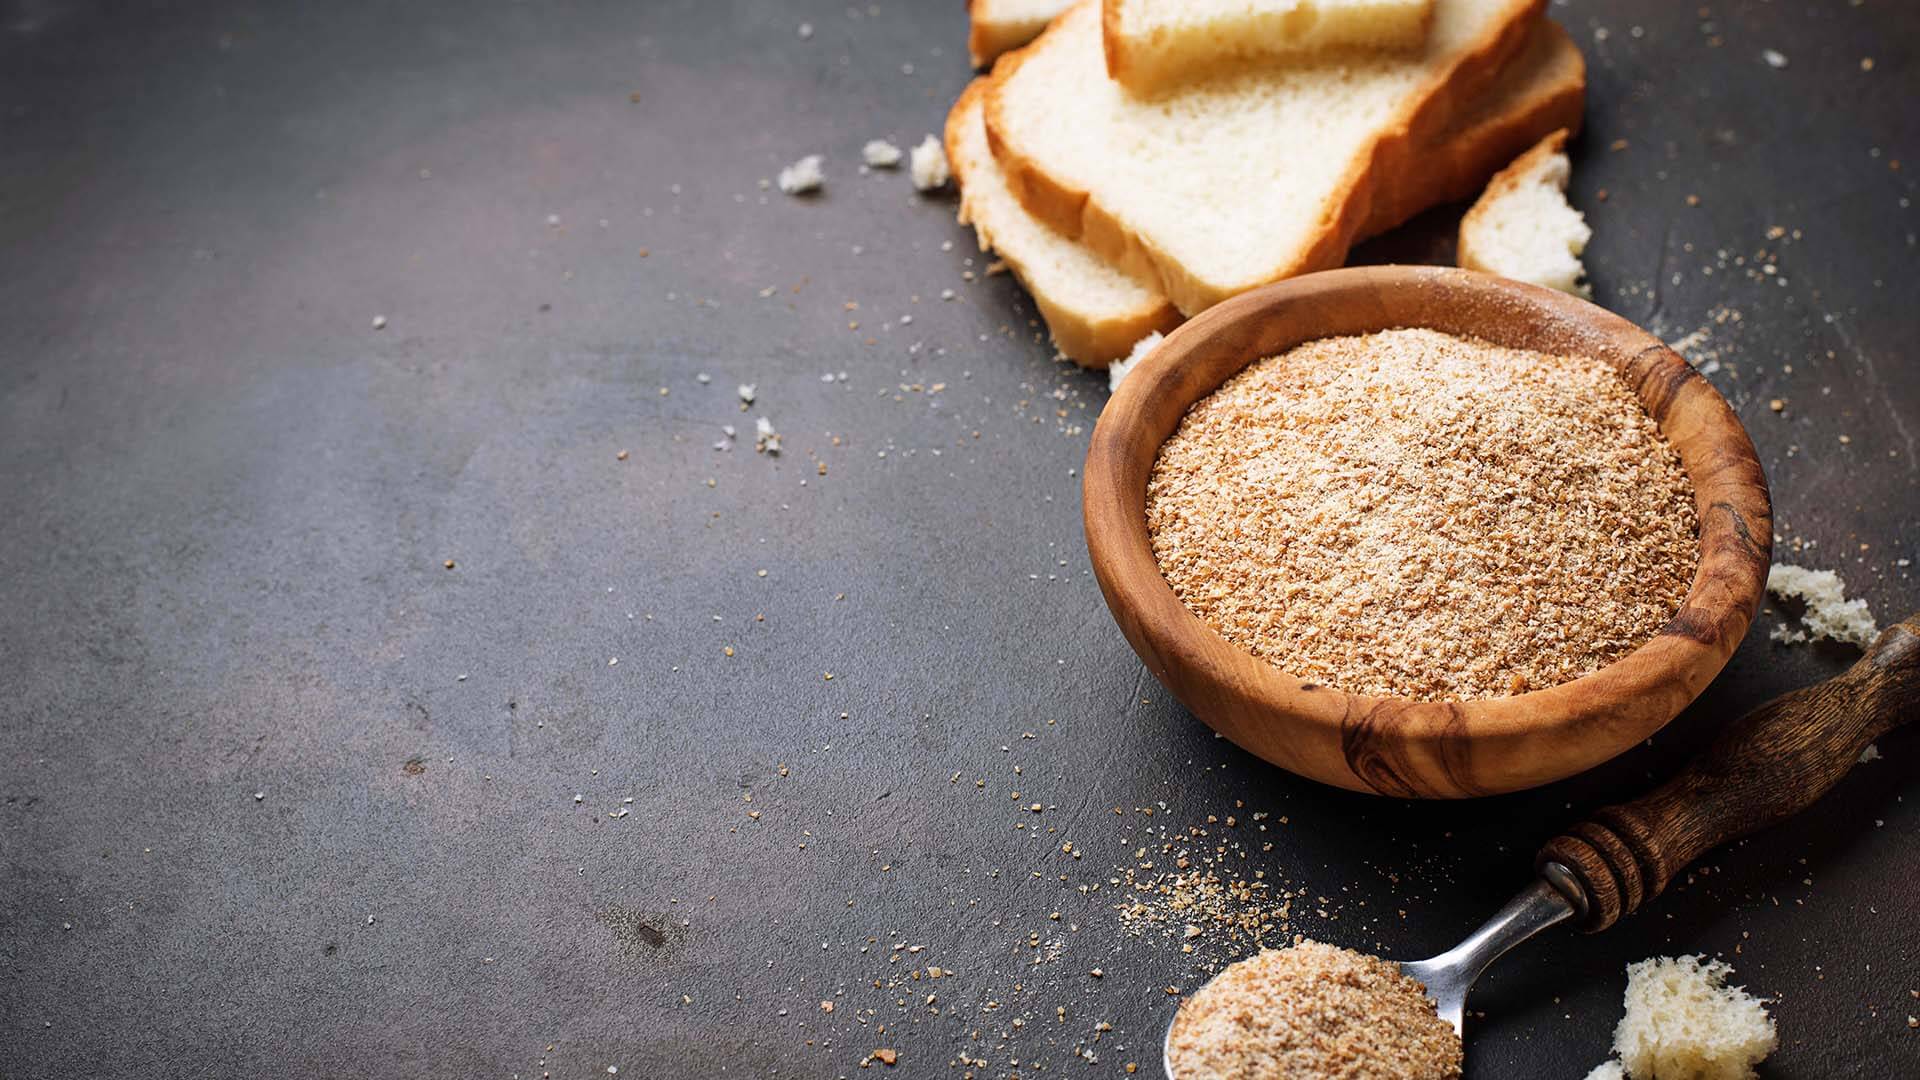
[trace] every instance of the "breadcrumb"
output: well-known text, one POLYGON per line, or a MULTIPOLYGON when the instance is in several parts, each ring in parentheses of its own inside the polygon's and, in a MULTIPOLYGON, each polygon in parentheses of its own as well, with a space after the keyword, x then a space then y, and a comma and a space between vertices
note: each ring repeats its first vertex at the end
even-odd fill
POLYGON ((1769 567, 1767 589, 1777 596, 1801 601, 1807 604, 1803 619, 1807 631, 1794 631, 1781 623, 1769 634, 1773 640, 1794 643, 1823 638, 1867 648, 1878 637, 1879 629, 1866 601, 1846 598, 1844 584, 1834 571, 1814 570, 1795 565, 1775 563, 1769 567))
POLYGON ((929 134, 911 152, 910 173, 914 188, 924 192, 939 189, 947 184, 950 178, 949 162, 940 141, 933 134, 929 134))
POLYGON ((813 154, 804 157, 780 171, 777 178, 777 185, 782 192, 789 195, 799 195, 818 191, 824 184, 821 155, 813 154))
POLYGON ((1450 1080, 1462 1074, 1463 1042, 1450 1023, 1440 1018, 1421 984, 1380 958, 1309 941, 1284 950, 1267 950, 1233 965, 1197 992, 1177 1013, 1169 1038, 1169 1065, 1174 1076, 1210 1080, 1259 1080, 1271 1077, 1340 1077, 1346 1080, 1450 1080))
POLYGON ((1421 328, 1315 341, 1253 364, 1193 407, 1160 451, 1147 487, 1147 523, 1159 568, 1185 605, 1222 636, 1301 679, 1357 693, 1441 700, 1497 697, 1557 685, 1598 670, 1653 638, 1676 613, 1690 586, 1698 555, 1693 489, 1676 453, 1615 369, 1600 360, 1511 349, 1421 328))

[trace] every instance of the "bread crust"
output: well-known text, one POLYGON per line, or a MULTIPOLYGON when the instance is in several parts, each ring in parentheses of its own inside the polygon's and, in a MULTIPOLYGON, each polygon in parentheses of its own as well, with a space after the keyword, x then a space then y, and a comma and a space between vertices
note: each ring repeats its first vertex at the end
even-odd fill
POLYGON ((1131 65, 1121 28, 1122 10, 1125 0, 1100 0, 1102 50, 1108 77, 1125 84, 1131 65))
POLYGON ((1565 128, 1551 133, 1511 162, 1488 182, 1482 195, 1463 217, 1459 228, 1456 261, 1461 268, 1484 272, 1493 272, 1493 268, 1481 253, 1476 239, 1481 233, 1481 223, 1502 196, 1518 188, 1544 159, 1563 152, 1571 132, 1565 128))
MULTIPOLYGON (((1138 94, 1153 96, 1175 89, 1187 72, 1179 65, 1153 64, 1152 46, 1127 37, 1122 25, 1128 0, 1102 0, 1101 21, 1102 43, 1108 76, 1138 94)), ((1433 7, 1430 2, 1418 15, 1417 31, 1405 41, 1395 43, 1411 48, 1426 37, 1433 19, 1433 7)), ((1283 55, 1285 50, 1271 54, 1256 49, 1250 56, 1283 55)), ((1350 47, 1328 42, 1322 48, 1350 47)))
POLYGON ((1178 311, 1160 295, 1131 309, 1097 318, 1061 304, 1044 290, 1034 288, 1029 271, 1016 254, 996 248, 991 230, 973 219, 967 195, 967 183, 973 162, 964 149, 964 126, 969 108, 984 97, 989 87, 989 76, 974 79, 963 91, 948 114, 942 134, 951 169, 961 191, 957 219, 960 224, 974 226, 982 251, 993 250, 1008 266, 1037 305, 1059 352, 1083 367, 1101 369, 1127 356, 1135 343, 1152 332, 1170 330, 1182 320, 1178 311))
POLYGON ((1422 144, 1435 138, 1497 80, 1502 66, 1520 50, 1545 7, 1546 0, 1509 0, 1506 9, 1481 40, 1466 48, 1449 70, 1436 72, 1376 134, 1370 145, 1350 165, 1321 210, 1320 227, 1305 249, 1285 254, 1252 280, 1228 282, 1208 282, 1181 265, 1092 197, 1092 193, 1054 179, 1008 135, 1002 93, 1019 69, 1043 49, 1073 13, 1061 16, 1033 44, 1009 56, 995 67, 985 109, 989 142, 1017 197, 1038 218, 1144 280, 1155 281, 1179 309, 1190 316, 1227 297, 1268 282, 1340 264, 1372 213, 1371 207, 1384 175, 1404 175, 1422 144))
POLYGON ((1359 237, 1365 239, 1387 231, 1436 206, 1465 201, 1477 195, 1491 178, 1546 133, 1560 128, 1573 135, 1582 128, 1586 85, 1586 61, 1565 30, 1548 18, 1537 21, 1531 40, 1516 63, 1531 68, 1518 74, 1523 89, 1515 101, 1498 101, 1504 110, 1471 117, 1427 148, 1423 156, 1437 160, 1437 166, 1423 170, 1422 183, 1409 179, 1383 184, 1359 237))

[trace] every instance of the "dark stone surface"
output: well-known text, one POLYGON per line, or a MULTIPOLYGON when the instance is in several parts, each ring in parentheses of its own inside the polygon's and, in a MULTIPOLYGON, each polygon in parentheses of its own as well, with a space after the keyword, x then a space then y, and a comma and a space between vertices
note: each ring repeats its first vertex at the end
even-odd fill
MULTIPOLYGON (((879 1045, 899 1049, 898 1075, 958 1077, 963 1052, 994 1076, 1154 1074, 1169 985, 1192 988, 1218 950, 1122 933, 1109 880, 1153 830, 1238 813, 1248 863, 1310 890, 1297 929, 1404 958, 1448 945, 1525 882, 1532 847, 1585 809, 1647 786, 1740 709, 1847 665, 1851 650, 1770 645, 1764 621, 1701 702, 1647 747, 1552 789, 1463 805, 1415 805, 1331 792, 1271 769, 1215 739, 1147 677, 1109 620, 1085 566, 1075 475, 1104 382, 1051 362, 1011 281, 962 282, 972 238, 898 175, 855 175, 862 142, 934 132, 965 78, 961 4, 529 3, 289 4, 9 0, 0 9, 0 1066, 5 1078, 232 1076, 847 1076, 879 1045), (828 155, 825 195, 795 202, 756 184, 807 151, 828 155), (778 459, 753 453, 750 424, 764 412, 786 436, 778 459), (875 987, 935 963, 956 976, 875 987), (710 448, 727 422, 744 432, 730 453, 710 448)), ((1914 608, 1920 466, 1913 191, 1920 8, 1892 1, 1693 4, 1556 3, 1593 63, 1589 131, 1577 146, 1576 197, 1597 226, 1590 263, 1602 302, 1689 348, 1748 421, 1770 472, 1788 554, 1841 572, 1885 620, 1914 608)), ((1693 950, 1728 956, 1749 987, 1780 999, 1775 1078, 1920 1074, 1920 934, 1913 732, 1798 821, 1708 858, 1710 869, 1605 936, 1553 935, 1501 964, 1472 1004, 1471 1077, 1577 1077, 1604 1057, 1629 960, 1693 950)), ((1445 258, 1456 211, 1439 211, 1361 257, 1445 258)))

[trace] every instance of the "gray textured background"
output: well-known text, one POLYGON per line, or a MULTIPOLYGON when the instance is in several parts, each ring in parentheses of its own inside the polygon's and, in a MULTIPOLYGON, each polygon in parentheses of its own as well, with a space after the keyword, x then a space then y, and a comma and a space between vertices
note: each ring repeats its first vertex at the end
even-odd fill
MULTIPOLYGON (((1077 470, 1105 383, 1052 362, 1010 280, 962 281, 972 249, 947 197, 918 199, 900 175, 855 175, 862 142, 934 132, 966 77, 960 3, 281 3, 4 0, 0 12, 0 1075, 11 1078, 241 1076, 844 1076, 877 1045, 900 1050, 899 1076, 958 1076, 961 1053, 1022 1076, 1152 1074, 1171 998, 1212 957, 1121 931, 1107 879, 1152 829, 1262 809, 1291 821, 1249 841, 1250 863, 1329 899, 1299 930, 1404 958, 1446 946, 1524 882, 1533 846, 1580 811, 1643 788, 1742 708, 1846 666, 1850 649, 1771 646, 1761 625, 1699 704, 1647 747, 1552 789, 1463 805, 1412 805, 1338 793, 1289 777, 1216 740, 1145 674, 1104 612, 1080 539, 1077 470), (827 154, 827 193, 797 202, 756 186, 803 152, 827 154), (763 412, 786 436, 779 459, 710 444, 763 412), (957 976, 874 987, 930 963, 957 976), (756 411, 738 410, 735 383, 758 384, 756 411), (1029 933, 1062 944, 1036 967, 1029 933)), ((1839 570, 1886 621, 1914 607, 1920 467, 1913 190, 1920 7, 1898 2, 1591 3, 1554 5, 1592 62, 1589 131, 1576 148, 1576 198, 1597 227, 1590 263, 1601 301, 1689 349, 1750 424, 1799 561, 1839 570)), ((1919 1074, 1915 736, 1904 732, 1804 818, 1725 852, 1649 910, 1602 937, 1550 936, 1502 965, 1473 1004, 1470 1077, 1578 1077, 1604 1056, 1629 960, 1689 950, 1727 955, 1781 1021, 1775 1078, 1919 1074)), ((1437 212, 1360 257, 1445 260, 1457 210, 1437 212)))

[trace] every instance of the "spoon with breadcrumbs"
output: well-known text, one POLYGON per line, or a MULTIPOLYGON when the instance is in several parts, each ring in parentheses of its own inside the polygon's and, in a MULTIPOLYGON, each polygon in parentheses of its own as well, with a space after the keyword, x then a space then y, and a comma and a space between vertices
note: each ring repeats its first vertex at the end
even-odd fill
MULTIPOLYGON (((1804 809, 1837 784, 1872 742, 1920 714, 1920 613, 1884 630, 1855 665, 1841 675, 1771 700, 1725 728, 1711 746, 1662 787, 1630 803, 1606 807, 1542 846, 1536 858, 1537 879, 1459 945, 1432 958, 1398 965, 1400 972, 1422 984, 1441 1018, 1462 1034, 1467 991, 1495 959, 1550 926, 1573 921, 1588 933, 1602 931, 1658 895, 1673 877, 1709 849, 1758 831, 1804 809)), ((1174 1025, 1170 1025, 1165 1044, 1169 1080, 1205 1080, 1197 1076, 1176 1076, 1172 1060, 1174 1025)))

